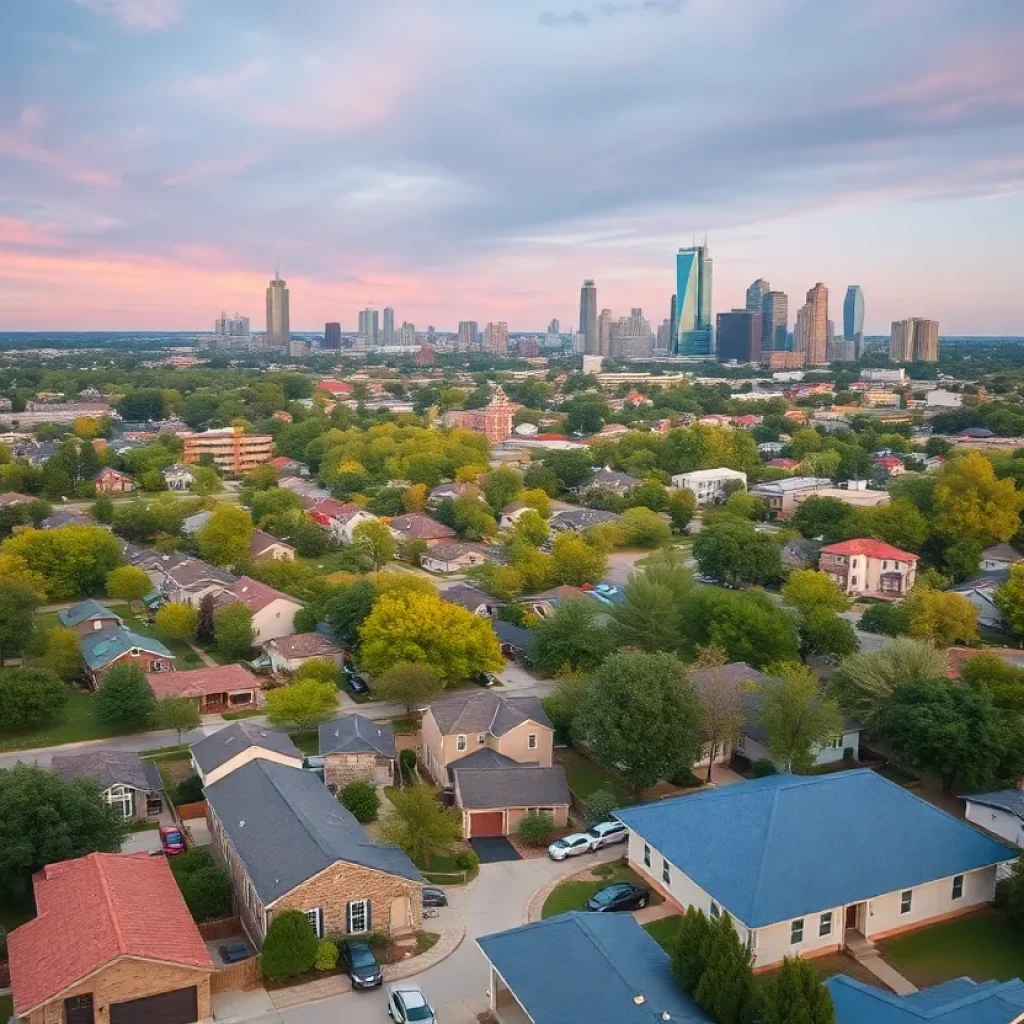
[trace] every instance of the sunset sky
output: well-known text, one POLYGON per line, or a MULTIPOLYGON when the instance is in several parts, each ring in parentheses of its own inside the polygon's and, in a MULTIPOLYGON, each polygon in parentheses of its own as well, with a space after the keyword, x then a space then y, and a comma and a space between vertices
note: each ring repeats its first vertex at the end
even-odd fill
POLYGON ((847 284, 863 285, 868 333, 887 333, 891 319, 916 315, 940 320, 942 334, 1024 334, 1024 2, 1018 0, 134 0, 7 0, 0 37, 0 330, 209 330, 221 308, 246 314, 263 329, 264 290, 278 260, 290 287, 293 330, 321 330, 326 319, 354 331, 359 307, 394 305, 397 319, 453 330, 459 319, 507 320, 511 330, 542 329, 553 315, 574 327, 582 278, 597 279, 599 305, 623 313, 638 305, 658 324, 668 313, 675 249, 707 234, 715 264, 715 311, 742 304, 746 285, 760 275, 790 294, 791 318, 809 286, 825 281, 837 323, 847 284))

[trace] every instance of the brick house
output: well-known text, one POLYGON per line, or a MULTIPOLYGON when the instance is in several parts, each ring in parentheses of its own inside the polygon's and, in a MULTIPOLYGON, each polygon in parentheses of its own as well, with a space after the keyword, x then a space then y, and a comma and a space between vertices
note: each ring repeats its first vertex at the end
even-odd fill
POLYGON ((241 719, 191 745, 193 767, 205 786, 213 783, 254 760, 261 759, 291 767, 302 768, 305 758, 287 733, 258 724, 251 720, 241 719))
POLYGON ((125 662, 137 665, 144 673, 171 672, 175 670, 175 656, 157 640, 137 634, 123 627, 87 633, 81 637, 81 651, 92 686, 96 688, 103 673, 115 663, 125 662))
POLYGON ((264 701, 261 679, 238 663, 218 666, 205 666, 199 669, 147 675, 147 680, 156 699, 161 700, 168 697, 177 697, 195 700, 201 714, 220 714, 224 712, 260 707, 264 701))
POLYGON ((848 595, 890 597, 905 597, 914 585, 919 557, 878 540, 861 538, 823 546, 819 556, 819 569, 833 579, 843 593, 848 595))
POLYGON ((37 916, 11 933, 8 940, 14 1012, 30 1024, 189 1024, 212 1017, 210 979, 215 967, 164 857, 136 854, 93 853, 81 858, 48 865, 32 877, 37 916))
POLYGON ((162 782, 154 762, 142 759, 139 754, 131 751, 94 750, 71 754, 53 754, 50 767, 63 780, 86 778, 96 783, 105 802, 116 809, 124 821, 144 821, 157 819, 163 810, 162 782))
POLYGON ((133 477, 128 474, 120 472, 110 467, 105 467, 95 476, 93 481, 97 491, 104 494, 125 493, 133 491, 135 486, 133 477))
POLYGON ((237 909, 254 942, 261 944, 274 913, 293 908, 306 914, 319 937, 329 934, 357 935, 380 930, 396 936, 420 929, 423 877, 402 850, 373 842, 354 817, 311 772, 261 759, 253 760, 205 788, 212 841, 229 869, 237 909))
POLYGON ((340 789, 356 778, 376 784, 390 785, 394 777, 396 752, 393 728, 387 722, 377 723, 357 713, 344 715, 319 725, 319 753, 323 761, 325 783, 332 792, 340 789))
POLYGON ((120 616, 97 601, 91 598, 58 612, 58 620, 62 626, 73 629, 79 636, 85 636, 94 632, 119 628, 123 626, 123 621, 120 616))

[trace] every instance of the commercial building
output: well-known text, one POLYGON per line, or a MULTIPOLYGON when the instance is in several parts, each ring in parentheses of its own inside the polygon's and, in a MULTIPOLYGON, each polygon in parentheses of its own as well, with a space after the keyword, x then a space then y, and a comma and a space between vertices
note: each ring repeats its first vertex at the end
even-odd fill
POLYGON ((768 291, 763 298, 761 307, 762 319, 762 333, 761 346, 762 354, 784 351, 787 347, 788 321, 788 296, 782 291, 768 291))
MULTIPOLYGON (((403 347, 415 347, 417 344, 417 335, 415 325, 405 320, 402 324, 397 334, 397 344, 403 347)), ((392 344, 396 341, 395 333, 392 329, 392 344)), ((383 344, 388 345, 387 341, 383 339, 383 344)))
POLYGON ((445 413, 444 422, 446 426, 459 427, 483 434, 491 444, 507 441, 512 435, 514 413, 517 406, 510 402, 500 385, 495 388, 490 403, 483 409, 455 411, 445 413))
POLYGON ((291 340, 290 325, 290 306, 289 291, 285 282, 280 277, 278 269, 273 280, 269 283, 266 293, 266 347, 287 350, 291 340))
POLYGON ((250 319, 237 313, 232 316, 223 311, 215 322, 215 333, 213 342, 216 347, 228 347, 247 348, 251 343, 251 334, 250 319))
POLYGON ((855 342, 855 358, 859 358, 863 351, 864 333, 864 318, 865 308, 863 290, 859 285, 850 285, 845 296, 843 311, 843 339, 855 342))
POLYGON ((460 321, 458 326, 457 347, 459 351, 465 351, 476 347, 479 340, 479 330, 477 321, 460 321))
POLYGON ((759 362, 761 357, 762 315, 759 309, 755 311, 748 308, 744 310, 735 309, 730 312, 718 314, 716 320, 716 356, 719 361, 735 360, 739 362, 759 362))
POLYGON ((185 464, 197 464, 205 454, 210 456, 215 466, 222 471, 231 475, 241 475, 258 466, 269 462, 274 456, 274 438, 268 435, 246 435, 240 427, 226 427, 202 432, 184 432, 177 434, 184 440, 184 450, 182 460, 185 464))
POLYGON ((582 353, 587 354, 600 354, 597 345, 597 290, 594 280, 586 279, 581 287, 580 300, 579 335, 582 339, 582 353))
POLYGON ((938 322, 917 318, 911 318, 905 320, 892 322, 890 339, 889 356, 891 362, 899 363, 916 362, 938 362, 938 322))
POLYGON ((394 309, 391 307, 385 307, 383 311, 383 320, 382 341, 384 345, 391 345, 395 343, 394 309))
POLYGON ((676 297, 675 352, 681 355, 710 355, 713 351, 712 322, 711 318, 712 308, 713 262, 710 257, 707 244, 678 250, 676 261, 676 274, 677 282, 676 297))
POLYGON ((797 505, 797 494, 812 494, 831 484, 831 479, 804 476, 760 483, 751 488, 750 493, 762 498, 768 503, 769 511, 773 518, 788 518, 795 513, 797 505))
POLYGON ((366 346, 376 345, 379 331, 379 315, 376 309, 368 308, 359 312, 358 325, 359 340, 366 346))
POLYGON ((770 291, 770 285, 765 279, 757 279, 748 288, 746 292, 746 299, 745 308, 750 311, 761 312, 764 299, 770 291))
POLYGON ((341 326, 339 322, 328 322, 325 324, 324 349, 335 351, 340 350, 341 346, 341 326))
POLYGON ((796 329, 794 333, 794 350, 805 353, 805 362, 809 365, 825 365, 827 361, 828 321, 828 291, 825 285, 820 282, 807 292, 805 305, 798 310, 796 329))
POLYGON ((672 486, 676 488, 686 488, 694 494, 698 505, 704 505, 723 501, 727 496, 730 484, 739 484, 741 489, 745 490, 747 485, 747 477, 745 473, 722 467, 713 469, 693 471, 674 475, 672 479, 672 486))
POLYGON ((493 354, 501 356, 507 355, 508 349, 508 329, 506 321, 499 322, 489 322, 485 328, 483 346, 485 350, 493 354))

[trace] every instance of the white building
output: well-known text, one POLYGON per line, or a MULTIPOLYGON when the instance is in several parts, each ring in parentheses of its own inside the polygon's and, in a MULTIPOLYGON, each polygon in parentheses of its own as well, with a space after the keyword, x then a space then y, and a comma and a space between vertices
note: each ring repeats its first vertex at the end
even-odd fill
POLYGON ((688 489, 694 494, 698 505, 712 504, 724 501, 729 492, 728 485, 736 483, 741 484, 741 489, 746 490, 747 484, 747 475, 742 472, 722 467, 713 469, 693 471, 672 476, 672 486, 679 489, 688 489))
POLYGON ((965 802, 965 816, 967 820, 1002 838, 1019 846, 1024 846, 1024 793, 1018 788, 982 794, 969 795, 961 797, 965 802))

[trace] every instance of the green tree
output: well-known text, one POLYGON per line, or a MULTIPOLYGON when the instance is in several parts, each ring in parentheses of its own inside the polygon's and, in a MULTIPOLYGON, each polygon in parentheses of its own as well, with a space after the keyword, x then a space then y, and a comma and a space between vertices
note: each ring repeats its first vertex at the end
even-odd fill
POLYGON ((52 724, 59 719, 69 697, 68 688, 56 673, 47 669, 18 668, 0 673, 0 719, 4 729, 14 732, 25 732, 40 729, 52 724))
POLYGON ((483 482, 483 493, 488 505, 496 512, 500 512, 503 508, 516 499, 522 489, 523 483, 523 477, 518 471, 509 467, 501 466, 488 473, 483 482))
MULTIPOLYGON (((551 498, 558 494, 560 483, 559 478, 552 468, 541 463, 533 463, 526 469, 523 480, 524 486, 530 490, 541 490, 551 498)), ((588 476, 589 474, 589 466, 585 466, 588 476)), ((584 480, 588 477, 584 476, 584 480)))
POLYGON ((527 489, 518 495, 518 500, 528 505, 536 511, 545 521, 550 518, 552 511, 551 501, 546 491, 540 488, 527 489))
POLYGON ((217 649, 226 658, 234 660, 246 657, 253 646, 254 639, 251 610, 244 604, 237 602, 226 605, 214 613, 214 641, 217 649))
POLYGON ((858 621, 858 629, 865 632, 874 633, 895 637, 906 634, 908 626, 908 617, 901 604, 880 603, 869 606, 863 613, 858 621))
POLYGON ((27 584, 11 580, 0 580, 0 668, 4 665, 7 657, 24 653, 32 641, 36 629, 35 612, 38 603, 38 593, 27 584))
POLYGON ((270 690, 266 696, 266 707, 268 719, 275 725, 293 725, 300 731, 311 731, 338 711, 336 686, 313 679, 308 679, 270 690))
POLYGON ((292 678, 293 681, 310 680, 329 684, 333 687, 337 687, 339 671, 335 662, 331 657, 309 658, 297 669, 292 678))
POLYGON ((210 517, 197 533, 196 537, 201 557, 212 564, 219 566, 231 566, 239 564, 247 558, 254 529, 250 513, 238 506, 224 503, 216 506, 210 517))
POLYGON ((453 521, 454 527, 462 538, 471 541, 475 541, 494 536, 498 531, 498 523, 480 500, 472 495, 461 495, 453 501, 453 521))
POLYGON ((620 525, 626 532, 630 545, 647 548, 659 547, 667 543, 671 537, 671 529, 661 516, 648 508, 639 506, 628 509, 622 513, 620 525))
POLYGON ((200 611, 187 604, 171 602, 164 605, 158 610, 155 616, 155 621, 157 628, 171 638, 187 641, 195 639, 199 625, 200 611))
POLYGON ((360 629, 372 610, 377 597, 377 592, 371 580, 363 577, 348 585, 338 594, 327 601, 324 607, 324 617, 340 643, 347 648, 352 649, 356 648, 360 641, 360 629))
POLYGON ((767 583, 782 577, 780 549, 775 541, 768 535, 757 531, 751 522, 721 515, 710 522, 706 522, 694 541, 693 555, 702 573, 726 582, 744 581, 758 583, 767 583))
POLYGON ((699 588, 682 620, 689 646, 712 645, 723 649, 730 661, 744 661, 756 668, 781 661, 794 661, 798 656, 797 620, 790 613, 773 602, 766 595, 756 592, 736 593, 712 587, 699 588))
POLYGON ((807 771, 812 766, 816 749, 843 731, 843 716, 835 699, 824 696, 812 671, 805 666, 794 664, 784 664, 777 667, 776 675, 761 686, 758 717, 767 734, 767 744, 773 760, 787 771, 807 771))
POLYGON ((920 552, 928 537, 928 520, 908 499, 897 499, 890 503, 871 510, 868 520, 872 536, 905 551, 915 553, 920 552))
POLYGON ((666 508, 674 533, 686 533, 689 524, 692 519, 696 509, 696 498, 693 492, 685 488, 669 490, 666 508))
POLYGON ((681 988, 691 995, 698 985, 706 967, 712 933, 711 923, 702 910, 691 904, 681 919, 675 935, 668 948, 673 972, 681 988))
POLYGON ((46 667, 64 681, 70 682, 81 677, 84 665, 78 634, 71 628, 58 626, 48 631, 45 637, 43 657, 46 667))
POLYGON ((114 599, 127 601, 131 605, 139 601, 153 590, 153 584, 148 574, 141 568, 125 564, 114 569, 106 576, 105 587, 107 596, 114 599))
POLYGON ((996 707, 1009 712, 1020 713, 1024 712, 1024 670, 1006 661, 997 654, 981 653, 965 661, 960 668, 961 678, 966 685, 987 692, 991 697, 996 707))
POLYGON ((156 702, 145 676, 137 665, 123 662, 116 662, 102 674, 95 699, 96 715, 101 722, 112 730, 121 733, 133 732, 146 728, 150 722, 156 702))
POLYGON ((785 957, 781 968, 772 974, 762 990, 761 1021, 765 1024, 835 1024, 835 1009, 831 996, 822 981, 822 975, 810 962, 799 957, 785 957))
POLYGON ((935 533, 953 544, 972 539, 983 547, 1010 539, 1020 527, 1020 513, 1024 503, 1024 495, 1017 491, 1012 478, 1000 480, 996 476, 991 462, 979 452, 971 450, 964 455, 948 461, 938 475, 934 492, 935 514, 933 524, 935 533))
POLYGON ((943 568, 945 572, 953 582, 962 582, 972 578, 978 574, 983 552, 982 544, 975 539, 966 539, 958 542, 946 544, 943 551, 943 568))
POLYGON ((107 574, 122 562, 120 542, 109 531, 98 526, 67 526, 47 531, 29 530, 6 539, 0 546, 0 552, 23 557, 29 570, 40 574, 47 580, 47 596, 53 600, 60 601, 99 591, 104 584, 107 574))
POLYGON ((589 545, 581 538, 571 533, 560 533, 554 540, 552 548, 553 572, 558 582, 572 586, 581 586, 585 583, 597 583, 607 574, 607 560, 604 554, 589 545))
POLYGON ((644 574, 636 574, 626 586, 622 602, 612 607, 610 630, 617 645, 647 651, 675 651, 681 647, 684 639, 681 626, 681 616, 686 604, 677 603, 673 591, 667 586, 644 574))
POLYGON ((378 571, 395 558, 396 546, 395 541, 386 525, 379 521, 365 521, 354 528, 352 536, 353 545, 361 550, 369 559, 374 569, 378 571))
POLYGON ((411 718, 417 710, 429 704, 442 691, 442 685, 435 672, 424 666, 413 663, 397 663, 374 680, 374 692, 377 699, 403 704, 406 710, 406 715, 411 718))
POLYGON ((213 595, 208 593, 202 598, 200 603, 198 624, 196 632, 196 637, 200 643, 207 644, 213 643, 215 638, 215 605, 213 595))
POLYGON ((22 584, 32 592, 34 605, 38 605, 46 596, 47 581, 41 573, 31 570, 22 556, 0 551, 0 585, 15 584, 22 584))
POLYGON ((589 678, 580 672, 562 674, 558 677, 550 694, 542 700, 542 704, 559 738, 567 741, 573 736, 575 722, 589 683, 589 678))
POLYGON ((614 648, 614 639, 608 628, 602 623, 597 603, 589 598, 581 597, 561 603, 552 615, 539 621, 532 629, 531 658, 536 669, 545 676, 568 670, 591 670, 597 667, 614 648))
POLYGON ((114 513, 114 506, 112 500, 107 495, 100 495, 93 504, 91 511, 93 519, 98 523, 105 524, 109 524, 113 521, 114 513))
POLYGON ((512 535, 514 539, 522 541, 532 546, 539 547, 549 536, 550 530, 547 524, 538 512, 531 509, 522 513, 515 525, 512 535))
POLYGON ((827 574, 812 569, 792 571, 781 591, 784 601, 803 615, 816 611, 841 612, 849 609, 849 601, 840 591, 837 585, 827 574))
MULTIPOLYGON (((560 489, 571 490, 587 482, 593 474, 589 454, 583 451, 573 450, 547 454, 544 459, 544 468, 553 471, 560 489)), ((524 479, 526 487, 544 487, 537 477, 531 476, 533 466, 524 479)))
POLYGON ((152 722, 155 729, 175 730, 177 737, 177 744, 181 744, 183 732, 193 729, 198 728, 201 723, 201 717, 197 701, 189 698, 170 696, 157 701, 153 711, 152 722))
POLYGON ((994 602, 1001 612, 1008 627, 1016 636, 1024 635, 1024 563, 1019 563, 1010 568, 1008 578, 995 589, 994 602))
POLYGON ((798 629, 801 657, 805 660, 814 656, 838 659, 850 656, 858 651, 859 643, 853 626, 846 620, 826 609, 812 610, 800 618, 798 629))
POLYGON ((798 508, 791 521, 792 525, 807 539, 822 539, 826 544, 845 539, 848 535, 848 525, 855 510, 848 504, 836 498, 812 496, 806 499, 798 508))
POLYGON ((377 820, 380 806, 380 798, 374 785, 363 779, 354 779, 338 792, 338 799, 346 809, 350 811, 359 823, 365 825, 377 820))
POLYGON ((730 915, 724 914, 710 923, 705 968, 692 993, 695 1002, 721 1024, 751 1024, 756 1019, 759 1000, 758 992, 755 986, 751 964, 753 955, 751 949, 740 940, 735 930, 730 915))
POLYGON ((576 719, 576 729, 600 764, 621 774, 630 784, 637 797, 660 780, 691 769, 697 758, 701 741, 701 706, 678 657, 665 653, 649 654, 630 653, 611 655, 597 668, 576 719))
POLYGON ((621 800, 613 793, 604 789, 598 789, 592 793, 586 801, 587 825, 592 825, 609 820, 614 810, 620 806, 621 800))
POLYGON ((223 488, 222 480, 214 468, 198 465, 192 468, 193 480, 190 486, 190 493, 201 496, 209 496, 219 493, 223 488))
POLYGON ((419 868, 427 868, 434 856, 447 856, 462 836, 461 814, 453 808, 445 807, 437 800, 433 789, 421 782, 392 792, 391 799, 394 809, 379 825, 385 840, 404 850, 419 868))
POLYGON ((698 651, 691 676, 691 680, 701 706, 702 736, 710 751, 705 781, 711 782, 715 760, 720 746, 735 740, 746 717, 747 696, 753 689, 753 681, 739 677, 726 669, 726 654, 720 648, 702 647, 698 651))
POLYGON ((231 883, 229 875, 216 861, 209 849, 195 848, 169 859, 172 872, 193 919, 199 922, 221 919, 229 915, 231 908, 231 883))
POLYGON ((261 952, 261 965, 264 976, 272 981, 281 982, 312 970, 317 954, 318 940, 312 925, 305 913, 299 910, 285 909, 275 913, 270 921, 261 952))

